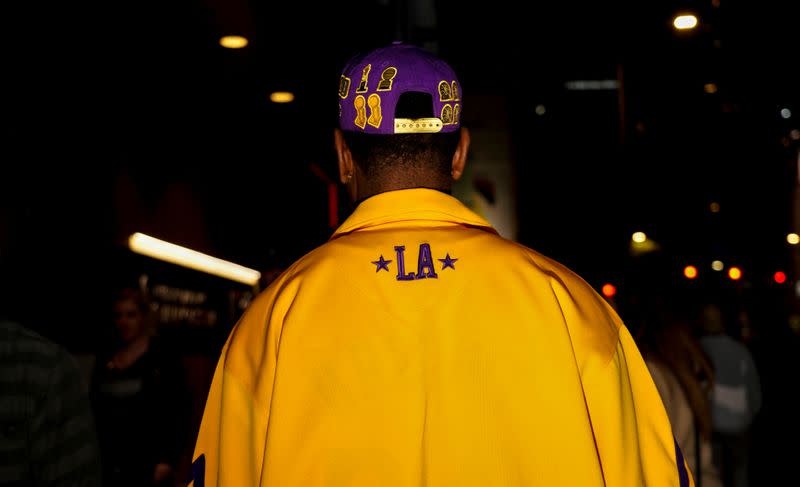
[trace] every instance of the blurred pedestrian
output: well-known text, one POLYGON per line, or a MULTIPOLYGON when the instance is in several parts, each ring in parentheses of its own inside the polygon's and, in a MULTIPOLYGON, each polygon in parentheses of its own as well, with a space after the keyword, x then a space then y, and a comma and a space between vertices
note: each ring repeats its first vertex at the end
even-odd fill
POLYGON ((636 340, 668 413, 676 439, 694 475, 697 487, 720 487, 724 485, 718 468, 714 462, 712 444, 711 393, 714 383, 713 365, 703 349, 693 328, 690 309, 681 302, 666 296, 651 296, 640 311, 642 322, 636 333, 636 340))
POLYGON ((190 405, 179 355, 159 339, 149 318, 149 310, 140 292, 135 289, 123 289, 115 298, 113 305, 113 331, 109 347, 98 355, 92 383, 92 396, 97 419, 104 469, 104 485, 111 487, 173 485, 176 481, 174 474, 187 440, 190 405))
POLYGON ((715 379, 712 396, 713 441, 715 460, 722 474, 726 486, 735 487, 746 487, 749 483, 749 476, 751 433, 751 426, 761 407, 762 398, 759 374, 753 357, 750 351, 741 340, 741 325, 732 309, 733 304, 723 300, 711 300, 705 304, 702 310, 702 325, 704 333, 700 340, 703 348, 710 358, 715 371, 715 379))
POLYGON ((0 320, 0 427, 0 486, 49 487, 99 487, 101 483, 101 470, 96 432, 86 381, 75 359, 61 346, 18 323, 0 320))

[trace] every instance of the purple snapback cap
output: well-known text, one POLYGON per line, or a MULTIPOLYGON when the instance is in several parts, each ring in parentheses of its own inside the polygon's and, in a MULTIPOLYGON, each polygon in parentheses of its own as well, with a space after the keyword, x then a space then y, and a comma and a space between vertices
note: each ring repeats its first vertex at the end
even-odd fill
POLYGON ((429 51, 413 45, 396 42, 388 46, 379 48, 351 59, 340 76, 339 91, 339 125, 342 130, 372 134, 389 134, 454 132, 460 128, 461 102, 460 85, 452 68, 429 51), (410 92, 424 93, 431 95, 432 105, 430 115, 417 118, 396 118, 395 111, 401 95, 410 92))

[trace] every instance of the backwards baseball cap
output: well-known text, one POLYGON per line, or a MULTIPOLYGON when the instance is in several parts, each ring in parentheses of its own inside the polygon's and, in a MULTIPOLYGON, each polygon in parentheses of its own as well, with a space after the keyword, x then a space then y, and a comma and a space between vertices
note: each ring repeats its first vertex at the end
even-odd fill
POLYGON ((395 42, 390 45, 353 57, 347 64, 340 77, 339 90, 339 125, 342 130, 372 134, 389 134, 455 132, 460 126, 461 99, 459 83, 454 72, 450 66, 430 52, 419 47, 401 42, 395 42))

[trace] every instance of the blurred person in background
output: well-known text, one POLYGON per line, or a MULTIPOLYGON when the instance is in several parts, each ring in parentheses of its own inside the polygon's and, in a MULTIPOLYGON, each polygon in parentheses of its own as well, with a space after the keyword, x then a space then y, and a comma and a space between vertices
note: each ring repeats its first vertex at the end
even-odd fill
POLYGON ((712 438, 711 394, 714 382, 713 365, 703 349, 694 330, 690 311, 681 299, 672 299, 666 294, 658 294, 640 302, 641 323, 634 335, 668 413, 676 439, 694 475, 697 487, 723 487, 721 475, 713 459, 712 438))
POLYGON ((790 328, 790 318, 792 310, 793 292, 792 286, 782 292, 761 292, 752 296, 748 310, 753 328, 756 332, 748 345, 753 355, 758 371, 762 395, 762 407, 751 425, 750 462, 750 473, 751 485, 779 485, 796 475, 796 448, 775 447, 784 438, 796 438, 800 436, 800 416, 796 407, 800 402, 800 388, 796 386, 800 372, 800 337, 790 328))
POLYGON ((98 428, 104 472, 104 486, 113 487, 171 486, 176 483, 175 470, 187 441, 189 422, 189 403, 180 357, 158 337, 152 324, 148 307, 139 289, 125 288, 113 300, 113 327, 108 348, 98 353, 92 381, 92 395, 98 428))
POLYGON ((729 300, 712 298, 702 306, 701 319, 703 335, 700 339, 702 347, 711 360, 715 371, 715 378, 712 395, 713 448, 715 461, 727 487, 744 487, 749 485, 751 444, 751 426, 761 407, 762 397, 759 373, 753 355, 741 340, 741 324, 737 313, 733 311, 733 302, 729 300))
POLYGON ((30 329, 15 322, 0 319, 0 485, 27 487, 101 487, 101 470, 96 432, 85 379, 74 357, 61 346, 30 329))

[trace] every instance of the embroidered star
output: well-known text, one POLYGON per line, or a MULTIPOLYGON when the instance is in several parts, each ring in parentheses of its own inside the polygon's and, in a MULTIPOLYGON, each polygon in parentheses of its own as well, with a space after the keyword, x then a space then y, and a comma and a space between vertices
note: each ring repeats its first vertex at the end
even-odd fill
POLYGON ((372 265, 373 264, 377 266, 376 271, 376 273, 380 271, 382 269, 387 271, 388 272, 389 271, 388 266, 388 264, 392 262, 392 260, 385 260, 382 255, 381 255, 378 261, 372 261, 372 265))
POLYGON ((443 270, 449 267, 455 270, 454 263, 460 259, 454 259, 450 257, 448 252, 445 259, 436 259, 443 263, 442 264, 442 270, 443 270))

